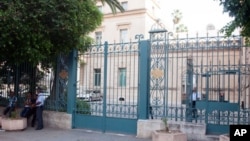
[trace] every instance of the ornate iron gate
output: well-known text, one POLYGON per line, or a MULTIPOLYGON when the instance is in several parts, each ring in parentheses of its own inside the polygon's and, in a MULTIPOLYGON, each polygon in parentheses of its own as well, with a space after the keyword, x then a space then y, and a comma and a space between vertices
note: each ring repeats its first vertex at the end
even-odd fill
POLYGON ((79 55, 78 82, 76 96, 77 102, 73 117, 73 127, 106 131, 129 133, 135 134, 137 129, 137 119, 160 119, 166 117, 168 120, 207 124, 207 134, 218 133, 224 133, 228 132, 230 124, 250 124, 250 115, 249 111, 250 105, 250 89, 249 85, 250 75, 250 64, 247 59, 248 49, 243 47, 242 40, 240 36, 225 37, 221 36, 191 37, 186 36, 182 38, 167 32, 163 27, 157 23, 150 32, 150 40, 140 40, 142 35, 137 36, 139 41, 135 43, 130 43, 108 44, 93 46, 85 53, 79 55), (196 108, 192 107, 191 102, 192 91, 195 87, 200 94, 200 99, 196 103, 196 108), (197 111, 197 117, 192 115, 193 111, 197 111))
POLYGON ((104 132, 112 131, 113 132, 132 133, 132 134, 136 133, 138 105, 138 93, 139 57, 139 49, 138 42, 131 43, 108 44, 107 42, 102 45, 93 46, 86 52, 79 55, 79 64, 77 91, 76 95, 77 103, 73 119, 74 119, 74 128, 84 128, 96 130, 100 130, 104 132))
POLYGON ((163 117, 167 117, 169 113, 168 112, 169 97, 168 96, 168 75, 167 75, 169 71, 168 65, 169 61, 168 53, 168 49, 166 46, 167 35, 167 31, 163 28, 162 29, 161 25, 156 24, 152 26, 152 30, 148 33, 150 33, 150 70, 151 68, 150 75, 150 80, 149 78, 150 84, 150 113, 151 118, 153 118, 156 116, 163 117))
POLYGON ((149 81, 150 85, 149 96, 149 105, 148 112, 151 118, 158 119, 167 117, 169 120, 190 122, 195 123, 205 123, 207 126, 207 133, 212 134, 225 133, 229 132, 229 124, 249 124, 249 103, 250 99, 249 94, 248 81, 250 77, 249 68, 249 64, 243 52, 246 53, 242 43, 242 38, 238 36, 226 37, 220 36, 194 37, 188 37, 188 35, 182 38, 177 35, 173 35, 167 32, 162 25, 156 24, 150 32, 150 66, 149 81), (192 107, 192 92, 193 88, 196 88, 200 94, 200 100, 196 102, 196 108, 192 107), (192 115, 193 111, 197 111, 197 116, 192 115), (241 77, 243 73, 245 77, 241 77))
POLYGON ((236 90, 233 90, 227 85, 233 82, 228 81, 228 84, 227 84, 225 84, 225 79, 229 80, 231 78, 236 78, 236 82, 232 85, 236 86, 240 86, 239 79, 240 75, 238 70, 221 70, 217 71, 213 72, 209 71, 202 75, 202 79, 204 79, 205 83, 205 90, 204 99, 200 101, 197 102, 197 107, 199 112, 200 110, 200 115, 202 115, 202 111, 206 111, 204 116, 205 120, 205 122, 207 125, 207 132, 216 134, 220 133, 229 132, 229 126, 227 125, 234 124, 241 124, 238 120, 240 116, 238 115, 240 112, 240 103, 239 99, 240 95, 240 91, 236 90), (229 97, 232 92, 232 91, 236 91, 237 95, 236 97, 229 97), (218 81, 217 82, 215 87, 215 84, 214 84, 210 82, 214 80, 218 81), (220 81, 224 79, 224 81, 220 81))

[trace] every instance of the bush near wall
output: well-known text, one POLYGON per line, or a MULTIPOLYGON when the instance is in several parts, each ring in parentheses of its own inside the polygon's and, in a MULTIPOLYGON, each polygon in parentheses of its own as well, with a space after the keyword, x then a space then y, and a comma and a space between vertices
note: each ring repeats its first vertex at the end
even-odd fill
POLYGON ((77 109, 76 113, 82 114, 86 114, 90 115, 91 114, 91 110, 90 105, 88 102, 81 100, 77 99, 76 104, 76 109, 77 109))

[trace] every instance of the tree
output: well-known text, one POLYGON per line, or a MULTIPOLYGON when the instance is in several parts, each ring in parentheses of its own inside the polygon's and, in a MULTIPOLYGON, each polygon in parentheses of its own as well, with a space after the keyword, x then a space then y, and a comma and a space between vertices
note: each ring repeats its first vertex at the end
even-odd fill
POLYGON ((178 24, 182 18, 182 12, 179 11, 181 10, 176 9, 178 10, 174 10, 172 14, 173 19, 173 23, 176 24, 178 24))
POLYGON ((185 25, 180 23, 182 18, 182 12, 181 11, 177 9, 178 10, 174 10, 171 15, 172 15, 173 19, 173 28, 174 32, 178 33, 183 32, 188 32, 188 29, 186 25, 185 27, 185 25))
POLYGON ((228 12, 230 17, 231 17, 235 18, 221 29, 221 32, 223 32, 228 36, 230 36, 236 28, 240 28, 241 30, 241 35, 247 38, 249 42, 250 32, 250 1, 248 0, 218 0, 220 1, 220 5, 222 5, 224 9, 224 12, 228 12))
POLYGON ((184 32, 188 32, 188 30, 187 26, 183 25, 185 24, 180 24, 180 26, 179 24, 177 28, 176 26, 176 31, 177 33, 184 32))
POLYGON ((176 9, 178 10, 174 10, 172 14, 171 12, 171 14, 173 18, 173 28, 175 31, 175 27, 178 23, 179 25, 180 20, 181 22, 182 16, 182 12, 179 11, 181 10, 176 9))
POLYGON ((124 9, 117 0, 98 0, 101 1, 103 5, 106 3, 108 4, 114 14, 115 13, 118 11, 115 9, 121 10, 119 11, 124 12, 124 9))
POLYGON ((1 55, 0 62, 4 62, 14 64, 19 64, 25 62, 29 62, 33 64, 43 63, 44 64, 48 63, 48 60, 55 58, 59 53, 69 53, 72 49, 85 50, 91 39, 86 35, 89 33, 102 23, 102 15, 92 0, 60 0, 62 1, 54 0, 9 0, 11 1, 2 0, 0 4, 0 39, 0 49, 1 55))
MULTIPOLYGON (((0 59, 0 63, 9 64, 20 64, 24 62, 29 62, 35 65, 39 63, 46 67, 51 62, 47 60, 54 60, 59 54, 64 53, 66 54, 75 49, 82 51, 86 50, 91 42, 91 38, 87 35, 101 24, 102 18, 102 14, 98 9, 96 5, 96 0, 19 0, 0 0, 0 50, 1 54, 0 59)), ((124 10, 117 0, 101 0, 102 4, 107 3, 111 8, 113 12, 116 12, 116 8, 124 12, 124 10)))
MULTIPOLYGON (((0 54, 0 70, 5 68, 15 70, 16 66, 20 66, 25 63, 33 64, 33 68, 39 64, 45 69, 52 67, 57 57, 61 54, 66 54, 75 49, 80 51, 84 51, 88 48, 92 41, 88 34, 97 28, 101 23, 103 15, 96 6, 96 0, 0 0, 0 54)), ((101 0, 104 5, 105 1, 111 8, 113 12, 116 12, 116 7, 122 11, 123 9, 116 0, 101 0)))

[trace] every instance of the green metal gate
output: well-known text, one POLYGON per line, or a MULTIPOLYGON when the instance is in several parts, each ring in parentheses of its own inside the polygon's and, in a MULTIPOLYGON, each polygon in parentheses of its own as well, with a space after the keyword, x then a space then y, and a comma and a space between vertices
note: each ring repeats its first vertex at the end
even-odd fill
POLYGON ((149 40, 141 40, 143 35, 137 35, 138 42, 106 44, 93 46, 86 52, 79 55, 77 81, 76 103, 73 116, 73 127, 97 130, 104 132, 115 132, 137 134, 137 119, 154 119, 169 118, 167 120, 206 124, 207 130, 207 134, 216 134, 227 133, 231 124, 250 124, 250 114, 249 110, 250 106, 250 64, 247 56, 248 52, 248 48, 244 47, 242 39, 240 36, 225 37, 220 35, 200 37, 197 34, 195 37, 183 36, 181 37, 177 34, 168 33, 163 26, 158 23, 151 28, 149 40), (191 105, 191 97, 193 88, 197 89, 201 96, 194 109, 191 105), (197 116, 193 117, 191 111, 197 111, 197 116))
POLYGON ((77 101, 76 108, 73 115, 74 120, 73 125, 76 128, 82 128, 94 130, 99 130, 103 132, 114 132, 134 134, 136 133, 136 129, 138 116, 138 93, 139 85, 138 87, 139 63, 139 46, 138 42, 120 43, 108 44, 106 41, 105 44, 93 46, 86 52, 79 55, 78 72, 78 80, 76 97, 77 101))
MULTIPOLYGON (((222 80, 233 78, 236 78, 236 82, 234 85, 240 86, 239 81, 240 75, 240 71, 236 70, 218 70, 220 71, 212 72, 207 72, 207 73, 203 75, 202 79, 205 79, 205 98, 202 100, 197 102, 197 106, 199 110, 206 109, 205 118, 205 122, 207 125, 207 132, 210 133, 217 134, 221 134, 227 132, 229 132, 229 126, 227 125, 234 124, 238 124, 241 122, 237 121, 241 118, 238 118, 240 113, 240 92, 238 88, 238 93, 235 98, 230 97, 230 93, 233 91, 229 88, 225 88, 225 86, 222 80), (218 82, 216 87, 215 88, 211 82, 214 78, 218 82)), ((233 83, 229 81, 228 81, 228 83, 233 83)))
POLYGON ((229 125, 234 124, 249 124, 250 121, 249 104, 250 99, 249 94, 249 80, 250 76, 249 69, 249 63, 247 57, 247 49, 243 45, 242 37, 238 36, 226 37, 218 35, 212 36, 199 37, 197 33, 196 37, 192 37, 169 33, 163 27, 156 24, 150 32, 150 60, 149 64, 150 72, 148 77, 149 83, 149 109, 148 107, 149 118, 157 119, 166 118, 175 121, 183 121, 193 123, 199 123, 206 124, 207 130, 206 128, 207 134, 214 134, 229 133, 229 125), (197 89, 201 96, 200 100, 196 102, 196 108, 192 108, 191 101, 193 87, 197 89), (197 117, 192 117, 192 111, 197 110, 197 117))

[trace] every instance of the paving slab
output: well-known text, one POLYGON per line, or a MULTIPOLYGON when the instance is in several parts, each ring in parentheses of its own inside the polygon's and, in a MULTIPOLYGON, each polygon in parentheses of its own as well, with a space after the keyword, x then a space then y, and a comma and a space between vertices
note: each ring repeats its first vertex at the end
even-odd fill
POLYGON ((53 128, 45 128, 42 130, 36 130, 32 127, 28 127, 28 128, 22 131, 8 131, 0 130, 0 141, 46 141, 44 140, 51 141, 151 141, 151 139, 144 139, 138 138, 134 135, 117 134, 113 133, 105 133, 88 130, 80 129, 66 129, 68 130, 53 128))

